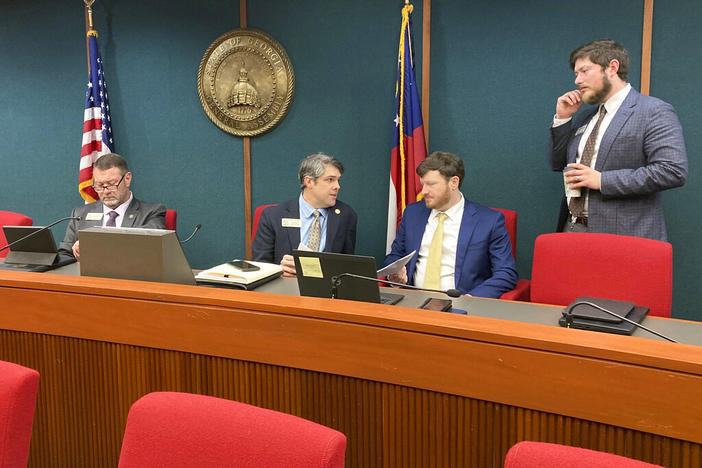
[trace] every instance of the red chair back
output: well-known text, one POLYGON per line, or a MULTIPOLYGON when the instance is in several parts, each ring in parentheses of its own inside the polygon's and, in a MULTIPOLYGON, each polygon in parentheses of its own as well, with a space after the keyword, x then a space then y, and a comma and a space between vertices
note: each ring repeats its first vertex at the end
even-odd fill
MULTIPOLYGON (((21 214, 8 211, 0 211, 0 248, 7 246, 7 240, 1 226, 9 225, 10 226, 31 226, 33 222, 32 218, 21 214)), ((0 252, 0 258, 5 258, 9 252, 9 248, 0 252)))
POLYGON ((135 402, 129 411, 119 463, 120 468, 155 466, 182 467, 207 466, 297 467, 344 467, 346 437, 338 431, 298 417, 229 400, 194 394, 171 392, 157 392, 148 394, 135 402))
POLYGON ((177 225, 177 211, 175 210, 167 209, 166 211, 165 222, 165 229, 170 230, 174 230, 175 232, 177 225))
POLYGON ((490 208, 500 212, 504 215, 505 219, 505 225, 509 235, 512 247, 512 253, 516 261, 517 219, 517 212, 512 210, 507 209, 495 208, 490 208))
POLYGON ((650 315, 670 317, 671 313, 672 295, 672 245, 666 242, 636 237, 596 233, 554 233, 539 235, 535 241, 530 296, 530 301, 567 306, 579 296, 588 296, 633 302, 650 308, 650 315))
POLYGON ((541 442, 522 441, 511 447, 506 456, 504 468, 561 468, 565 467, 573 468, 663 468, 658 465, 654 465, 618 455, 581 448, 541 442))
POLYGON ((35 370, 12 363, 0 361, 0 466, 5 468, 26 467, 29 455, 32 426, 39 380, 39 373, 35 370))
POLYGON ((253 218, 252 223, 252 228, 251 239, 252 243, 255 237, 262 212, 265 209, 272 206, 276 206, 278 204, 267 204, 256 207, 253 218))

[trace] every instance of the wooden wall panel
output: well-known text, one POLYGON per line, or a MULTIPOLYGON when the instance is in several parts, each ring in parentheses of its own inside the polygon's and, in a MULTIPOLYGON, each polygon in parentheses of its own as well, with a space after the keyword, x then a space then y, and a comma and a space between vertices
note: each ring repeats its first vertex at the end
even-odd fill
POLYGON ((32 333, 1 330, 0 335, 0 359, 16 362, 39 370, 41 377, 29 466, 62 466, 105 467, 116 466, 126 417, 130 405, 143 394, 153 391, 186 391, 236 400, 297 415, 340 430, 348 436, 347 467, 401 467, 410 466, 443 467, 500 467, 508 447, 522 439, 548 441, 612 452, 670 467, 700 467, 700 445, 645 433, 548 413, 437 392, 324 373, 203 355, 32 333))

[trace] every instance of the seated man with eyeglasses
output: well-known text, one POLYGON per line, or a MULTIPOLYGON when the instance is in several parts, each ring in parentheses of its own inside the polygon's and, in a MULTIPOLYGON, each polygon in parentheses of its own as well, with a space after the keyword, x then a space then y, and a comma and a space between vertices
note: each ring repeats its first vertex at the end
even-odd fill
POLYGON ((128 227, 136 227, 158 229, 165 229, 165 219, 166 209, 164 205, 142 202, 135 198, 129 189, 132 177, 126 162, 119 154, 109 153, 98 158, 93 166, 93 188, 99 197, 99 201, 75 208, 71 216, 80 218, 80 220, 71 220, 67 228, 64 240, 59 245, 59 254, 72 256, 78 259, 80 255, 78 236, 79 230, 97 226, 128 227))

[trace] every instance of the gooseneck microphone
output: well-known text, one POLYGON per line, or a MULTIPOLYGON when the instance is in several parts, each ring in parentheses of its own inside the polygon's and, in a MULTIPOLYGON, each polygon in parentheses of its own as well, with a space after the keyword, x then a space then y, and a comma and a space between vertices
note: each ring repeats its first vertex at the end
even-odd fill
POLYGON ((460 297, 462 295, 460 291, 456 289, 441 290, 417 287, 412 285, 399 283, 379 278, 373 278, 350 273, 343 273, 339 275, 331 277, 332 285, 332 296, 334 299, 337 295, 337 289, 341 284, 342 277, 350 277, 375 282, 381 282, 405 288, 413 289, 427 292, 442 293, 454 298, 460 297))
POLYGON ((70 216, 72 217, 65 217, 58 220, 21 238, 16 240, 17 241, 12 242, 1 248, 0 247, 0 252, 5 250, 11 247, 16 244, 17 244, 46 230, 63 221, 68 220, 73 220, 80 221, 82 217, 76 217, 70 216))
POLYGON ((181 241, 180 242, 181 245, 191 240, 202 226, 201 224, 197 224, 194 229, 193 231, 185 240, 181 241))
POLYGON ((570 312, 565 315, 566 327, 570 328, 573 323, 573 315, 572 310, 578 305, 588 305, 619 319, 627 322, 633 325, 671 342, 677 343, 678 342, 660 333, 650 329, 644 326, 621 315, 604 308, 599 305, 589 301, 578 301, 573 303, 569 306, 570 312))

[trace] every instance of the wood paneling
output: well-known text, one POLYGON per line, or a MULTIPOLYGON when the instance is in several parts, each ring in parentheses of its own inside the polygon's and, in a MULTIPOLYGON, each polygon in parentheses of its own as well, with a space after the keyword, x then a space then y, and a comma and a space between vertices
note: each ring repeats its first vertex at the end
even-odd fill
POLYGON ((520 439, 542 440, 603 450, 668 466, 700 467, 702 351, 694 346, 588 333, 538 325, 351 302, 105 279, 0 272, 0 358, 35 368, 42 374, 30 458, 30 466, 116 466, 127 412, 132 402, 149 391, 175 390, 219 396, 291 413, 337 429, 348 436, 347 465, 353 467, 398 466, 500 466, 507 449, 520 439))

